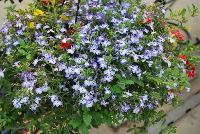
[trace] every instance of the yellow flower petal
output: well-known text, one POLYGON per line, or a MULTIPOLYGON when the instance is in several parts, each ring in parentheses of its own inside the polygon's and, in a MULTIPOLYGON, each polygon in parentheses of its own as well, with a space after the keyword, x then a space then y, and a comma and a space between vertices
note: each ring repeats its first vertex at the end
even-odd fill
POLYGON ((179 46, 178 45, 177 42, 174 42, 173 45, 175 47, 179 46))
POLYGON ((69 17, 65 15, 60 15, 60 18, 64 21, 68 21, 69 19, 69 17))
POLYGON ((41 10, 37 9, 34 11, 34 15, 36 16, 43 15, 45 13, 41 10))
POLYGON ((169 60, 172 60, 173 58, 172 54, 171 56, 170 54, 168 57, 169 60))
POLYGON ((35 27, 35 23, 34 22, 30 22, 29 24, 29 28, 34 29, 35 27))
POLYGON ((182 86, 180 87, 180 91, 184 90, 185 88, 186 87, 182 86))

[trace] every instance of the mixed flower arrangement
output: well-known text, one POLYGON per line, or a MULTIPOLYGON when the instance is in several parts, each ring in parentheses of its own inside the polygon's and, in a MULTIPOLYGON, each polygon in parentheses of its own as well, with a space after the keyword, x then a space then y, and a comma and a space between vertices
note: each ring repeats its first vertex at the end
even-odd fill
POLYGON ((145 125, 148 123, 154 123, 159 120, 162 112, 155 110, 165 103, 171 103, 176 104, 184 91, 190 89, 189 79, 195 77, 196 72, 195 65, 197 62, 197 58, 193 53, 195 49, 191 44, 185 41, 185 36, 180 29, 183 25, 175 26, 167 23, 168 18, 165 17, 165 10, 155 5, 148 6, 139 1, 128 0, 124 1, 105 0, 101 1, 97 0, 84 1, 46 0, 36 0, 34 3, 30 4, 29 8, 24 10, 17 10, 11 7, 8 11, 7 20, 1 30, 0 59, 0 94, 1 92, 0 104, 1 114, 0 125, 1 129, 17 131, 21 129, 27 129, 33 131, 39 128, 45 133, 81 133, 88 133, 88 129, 92 127, 97 127, 104 123, 110 125, 119 124, 121 120, 136 121, 143 121, 145 125))

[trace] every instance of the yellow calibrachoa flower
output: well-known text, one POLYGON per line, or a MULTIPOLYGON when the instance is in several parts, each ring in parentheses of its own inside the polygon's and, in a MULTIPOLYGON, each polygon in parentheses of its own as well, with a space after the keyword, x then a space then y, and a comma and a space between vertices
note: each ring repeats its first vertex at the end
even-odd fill
POLYGON ((183 86, 181 86, 180 89, 180 91, 183 91, 185 87, 183 86))
POLYGON ((61 16, 60 14, 60 18, 64 21, 68 21, 70 18, 67 16, 62 14, 61 16))
POLYGON ((176 41, 173 43, 174 48, 175 47, 179 46, 178 45, 176 41))
POLYGON ((34 22, 30 22, 29 24, 29 28, 34 29, 35 27, 35 23, 34 22))
POLYGON ((169 60, 172 60, 173 58, 172 54, 171 56, 170 54, 168 57, 169 60))
POLYGON ((34 12, 35 17, 36 16, 43 15, 44 13, 42 10, 38 9, 37 8, 34 12))

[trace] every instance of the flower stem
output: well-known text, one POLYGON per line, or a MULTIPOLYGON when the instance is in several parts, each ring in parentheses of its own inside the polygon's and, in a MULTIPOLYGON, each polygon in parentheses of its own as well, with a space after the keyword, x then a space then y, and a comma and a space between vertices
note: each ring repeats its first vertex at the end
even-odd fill
POLYGON ((80 0, 78 0, 77 7, 76 15, 75 22, 76 24, 78 20, 79 11, 80 5, 80 0))

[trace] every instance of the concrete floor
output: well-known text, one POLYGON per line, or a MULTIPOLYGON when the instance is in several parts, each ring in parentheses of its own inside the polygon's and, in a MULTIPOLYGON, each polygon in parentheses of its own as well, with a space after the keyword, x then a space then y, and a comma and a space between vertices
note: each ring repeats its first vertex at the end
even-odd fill
POLYGON ((198 106, 191 111, 186 115, 181 118, 181 119, 176 122, 177 130, 177 134, 200 134, 200 105, 198 106))
MULTIPOLYGON (((198 105, 198 106, 185 115, 174 124, 177 126, 177 134, 200 134, 200 105, 198 105)), ((131 127, 127 124, 124 125, 118 129, 113 129, 103 125, 98 129, 92 129, 89 134, 128 134, 126 131, 128 127, 131 127)), ((193 42, 196 42, 196 38, 199 37, 200 39, 200 13, 197 17, 193 18, 191 18, 189 23, 187 24, 191 26, 191 28, 192 28, 190 32, 191 33, 193 42)), ((174 9, 183 8, 181 7, 186 7, 192 4, 192 3, 196 5, 200 10, 200 0, 176 0, 176 3, 171 7, 174 9)), ((1 17, 5 16, 6 12, 4 8, 5 7, 11 4, 9 3, 4 4, 1 0, 0 5, 0 26, 1 28, 2 21, 1 17)), ((200 89, 200 75, 199 78, 198 78, 192 82, 192 86, 193 88, 192 92, 196 92, 195 91, 200 89)), ((18 8, 25 8, 27 4, 28 3, 33 0, 24 0, 22 3, 22 4, 17 3, 18 8)), ((145 0, 148 2, 152 2, 154 0, 145 0)), ((185 98, 187 99, 187 97, 191 97, 189 95, 185 98)), ((197 53, 200 55, 200 52, 197 53)), ((18 0, 14 0, 16 1, 18 0)))

